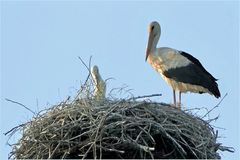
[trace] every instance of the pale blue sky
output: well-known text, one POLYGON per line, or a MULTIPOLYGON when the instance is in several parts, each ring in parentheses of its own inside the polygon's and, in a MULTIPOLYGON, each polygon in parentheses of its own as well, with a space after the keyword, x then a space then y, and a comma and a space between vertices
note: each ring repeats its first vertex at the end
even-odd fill
MULTIPOLYGON (((6 159, 11 147, 6 146, 7 137, 2 134, 15 126, 31 119, 31 113, 21 107, 8 102, 3 99, 8 98, 22 103, 35 111, 49 107, 64 99, 69 95, 74 95, 80 84, 87 76, 86 70, 77 57, 81 57, 86 61, 93 55, 93 64, 97 64, 104 79, 111 77, 116 78, 108 82, 108 91, 112 88, 127 84, 135 96, 157 93, 162 93, 164 96, 152 99, 167 103, 172 102, 172 90, 151 67, 145 60, 145 50, 148 36, 147 29, 148 24, 154 20, 160 22, 162 29, 162 34, 158 46, 166 46, 185 51, 199 59, 206 69, 218 79, 219 88, 222 95, 229 93, 219 108, 215 109, 211 116, 221 115, 214 125, 225 129, 219 129, 220 142, 227 146, 231 146, 236 149, 236 153, 221 152, 222 158, 236 160, 239 155, 240 141, 239 128, 240 124, 239 99, 239 2, 215 1, 211 2, 205 1, 194 2, 184 1, 167 1, 115 2, 107 1, 103 2, 51 1, 38 2, 8 1, 1 1, 1 105, 0 109, 1 123, 1 138, 0 159, 6 159)), ((185 108, 205 107, 210 109, 221 100, 207 94, 200 95, 187 93, 183 95, 182 102, 185 108)))

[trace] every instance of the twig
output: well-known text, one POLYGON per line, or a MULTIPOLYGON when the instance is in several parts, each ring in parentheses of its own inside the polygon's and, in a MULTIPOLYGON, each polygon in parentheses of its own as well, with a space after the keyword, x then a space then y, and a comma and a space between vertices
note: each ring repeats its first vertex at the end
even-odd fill
POLYGON ((88 63, 89 70, 91 68, 91 64, 92 56, 90 56, 89 61, 89 65, 88 63))
POLYGON ((115 78, 111 77, 104 80, 106 81, 103 82, 107 83, 107 81, 111 80, 115 80, 115 78))
MULTIPOLYGON (((89 72, 90 74, 90 67, 86 65, 86 64, 79 55, 78 57, 82 63, 86 68, 89 72)), ((90 61, 91 61, 91 55, 90 57, 90 61)), ((90 63, 92 62, 88 62, 90 63)))
POLYGON ((216 121, 219 117, 220 115, 216 116, 215 118, 209 119, 205 122, 210 123, 213 121, 216 121))
POLYGON ((21 124, 15 127, 8 131, 3 134, 6 135, 7 135, 15 130, 16 130, 21 127, 25 126, 27 123, 23 123, 25 124, 21 124))
POLYGON ((145 98, 154 97, 158 96, 162 96, 162 94, 153 94, 151 95, 147 95, 134 97, 129 98, 128 100, 133 100, 145 98))
POLYGON ((209 113, 213 111, 215 108, 219 107, 219 106, 225 98, 227 96, 227 92, 223 97, 217 104, 218 105, 216 105, 211 109, 203 116, 201 117, 202 119, 206 117, 208 114, 209 116, 209 113))
POLYGON ((232 147, 219 146, 219 150, 223 151, 227 151, 232 153, 235 152, 235 149, 232 147))
POLYGON ((29 111, 33 114, 35 115, 36 113, 29 108, 22 104, 18 102, 11 100, 7 98, 5 98, 5 100, 19 105, 23 107, 29 111))
POLYGON ((91 74, 91 69, 90 71, 91 66, 91 62, 92 56, 90 56, 89 62, 89 66, 87 66, 85 62, 84 62, 80 56, 78 56, 78 57, 82 63, 86 68, 88 71, 88 75, 83 86, 85 86, 91 74))
POLYGON ((88 72, 88 75, 84 83, 83 84, 82 86, 81 84, 81 89, 80 89, 75 97, 74 101, 76 101, 79 97, 80 94, 85 90, 90 90, 87 88, 89 85, 87 83, 91 75, 91 69, 90 71, 91 65, 91 61, 92 57, 91 55, 89 61, 88 65, 84 62, 80 56, 78 56, 79 59, 83 65, 84 65, 88 72))

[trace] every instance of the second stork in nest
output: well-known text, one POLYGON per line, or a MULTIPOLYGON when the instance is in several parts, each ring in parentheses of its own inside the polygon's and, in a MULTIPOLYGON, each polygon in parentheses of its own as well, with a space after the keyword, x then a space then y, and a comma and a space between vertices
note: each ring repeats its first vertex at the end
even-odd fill
POLYGON ((91 69, 91 74, 93 81, 94 87, 94 91, 93 95, 96 100, 101 100, 105 99, 106 89, 106 84, 104 80, 102 78, 99 72, 99 70, 97 66, 95 64, 91 69))

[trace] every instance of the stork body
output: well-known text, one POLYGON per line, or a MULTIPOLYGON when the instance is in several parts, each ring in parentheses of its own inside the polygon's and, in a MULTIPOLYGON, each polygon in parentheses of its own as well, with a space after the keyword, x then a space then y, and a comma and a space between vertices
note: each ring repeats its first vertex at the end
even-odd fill
POLYGON ((106 85, 104 80, 102 79, 100 74, 99 71, 98 67, 96 65, 92 67, 91 70, 91 75, 93 80, 94 88, 94 93, 93 95, 96 100, 101 100, 105 98, 106 90, 106 85))
POLYGON ((196 58, 185 52, 170 48, 166 47, 156 48, 158 41, 160 37, 161 31, 160 25, 156 22, 152 22, 149 27, 149 36, 146 54, 146 59, 157 72, 161 74, 162 78, 167 82, 167 84, 171 86, 173 90, 173 96, 175 107, 176 105, 176 100, 175 91, 179 91, 179 108, 181 103, 181 93, 189 92, 200 93, 208 93, 215 96, 216 98, 220 97, 220 94, 216 80, 202 65, 196 58))

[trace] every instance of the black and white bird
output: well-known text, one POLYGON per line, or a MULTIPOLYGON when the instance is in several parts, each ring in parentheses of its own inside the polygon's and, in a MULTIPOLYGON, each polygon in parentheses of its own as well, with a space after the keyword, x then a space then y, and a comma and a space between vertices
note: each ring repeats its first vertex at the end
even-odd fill
POLYGON ((158 22, 155 21, 149 24, 149 37, 146 52, 146 59, 156 71, 161 74, 162 78, 172 87, 173 91, 173 97, 174 105, 177 106, 176 100, 176 96, 175 91, 179 91, 179 109, 181 104, 181 93, 189 92, 200 93, 208 93, 215 96, 216 98, 220 98, 220 93, 218 88, 218 84, 216 83, 217 79, 212 76, 202 65, 196 58, 189 54, 185 52, 170 48, 166 47, 162 47, 158 48, 156 47, 160 37, 161 33, 161 28, 158 22))

